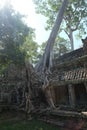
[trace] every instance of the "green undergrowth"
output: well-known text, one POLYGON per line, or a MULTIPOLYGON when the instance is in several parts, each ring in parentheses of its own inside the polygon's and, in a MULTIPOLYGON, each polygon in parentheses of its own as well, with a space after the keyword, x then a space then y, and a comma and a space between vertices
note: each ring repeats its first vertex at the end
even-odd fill
POLYGON ((61 129, 55 126, 48 124, 44 123, 44 122, 33 119, 34 120, 28 121, 28 120, 14 121, 1 121, 0 124, 0 130, 61 130, 61 129))

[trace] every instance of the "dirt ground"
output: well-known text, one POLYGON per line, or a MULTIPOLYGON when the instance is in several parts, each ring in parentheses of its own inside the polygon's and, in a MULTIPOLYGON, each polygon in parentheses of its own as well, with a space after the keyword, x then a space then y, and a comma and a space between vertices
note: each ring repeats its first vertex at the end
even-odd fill
MULTIPOLYGON (((2 124, 4 122, 11 122, 15 123, 19 121, 28 121, 28 119, 25 113, 16 111, 2 111, 0 114, 0 124, 2 124)), ((64 130, 87 130, 87 120, 83 120, 83 119, 78 120, 70 119, 71 120, 67 120, 65 124, 64 128, 62 128, 64 130)), ((60 130, 61 128, 58 128, 58 130, 60 130)))

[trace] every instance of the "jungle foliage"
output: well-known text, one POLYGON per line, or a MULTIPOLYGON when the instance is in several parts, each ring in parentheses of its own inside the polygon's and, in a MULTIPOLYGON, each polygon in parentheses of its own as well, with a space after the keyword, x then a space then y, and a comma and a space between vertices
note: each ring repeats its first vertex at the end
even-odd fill
MULTIPOLYGON (((87 4, 86 0, 69 0, 68 3, 68 5, 64 14, 63 20, 60 28, 60 32, 59 33, 63 32, 61 33, 62 37, 64 36, 64 32, 66 34, 69 41, 70 41, 71 49, 72 50, 74 49, 74 45, 73 34, 76 30, 77 31, 77 35, 80 37, 82 37, 82 35, 86 34, 87 18, 87 4)), ((33 0, 36 5, 36 9, 37 13, 39 13, 43 15, 47 18, 47 24, 46 28, 47 30, 51 30, 54 24, 55 20, 57 16, 57 13, 60 8, 62 1, 63 0, 45 0, 47 1, 43 0, 33 0)))
POLYGON ((37 53, 38 46, 36 42, 34 40, 35 34, 33 29, 27 26, 24 21, 25 16, 20 14, 21 13, 16 12, 10 4, 9 6, 5 6, 1 9, 0 10, 0 72, 3 72, 8 65, 12 63, 18 65, 24 65, 25 61, 25 58, 27 58, 31 60, 33 62, 37 55, 36 53, 37 53))

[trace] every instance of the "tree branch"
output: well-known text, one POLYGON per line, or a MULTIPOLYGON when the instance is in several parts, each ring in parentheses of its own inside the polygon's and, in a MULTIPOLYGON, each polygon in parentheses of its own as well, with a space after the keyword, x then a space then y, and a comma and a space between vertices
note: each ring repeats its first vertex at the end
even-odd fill
POLYGON ((75 28, 71 28, 72 31, 76 31, 77 30, 81 20, 80 19, 77 23, 75 28))
POLYGON ((69 33, 64 29, 64 31, 68 36, 69 37, 70 37, 69 33))

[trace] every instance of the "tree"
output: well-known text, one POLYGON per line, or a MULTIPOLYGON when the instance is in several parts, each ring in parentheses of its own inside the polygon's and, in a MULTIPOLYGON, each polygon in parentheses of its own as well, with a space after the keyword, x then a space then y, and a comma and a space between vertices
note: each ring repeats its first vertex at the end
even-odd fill
MULTIPOLYGON (((80 37, 83 33, 85 33, 86 30, 85 30, 87 22, 87 4, 86 0, 70 0, 67 7, 66 11, 65 11, 62 23, 60 30, 60 32, 63 31, 66 33, 70 41, 71 49, 72 51, 74 48, 73 33, 74 31, 79 30, 80 37)), ((55 1, 50 0, 44 1, 46 0, 34 0, 35 4, 36 4, 37 8, 36 8, 38 13, 40 13, 47 17, 47 25, 46 29, 52 29, 52 27, 56 18, 57 14, 57 10, 59 10, 60 5, 62 1, 63 0, 53 0, 55 1)))
POLYGON ((39 45, 34 41, 35 36, 34 29, 30 28, 28 36, 27 36, 25 41, 21 48, 22 48, 22 51, 25 52, 26 56, 26 57, 29 61, 31 64, 35 65, 36 61, 37 63, 38 57, 37 59, 39 52, 38 54, 38 49, 39 45))
POLYGON ((55 106, 53 102, 50 90, 50 85, 47 77, 48 75, 48 71, 49 73, 50 68, 52 65, 52 55, 53 47, 57 34, 61 23, 63 18, 64 12, 66 8, 68 1, 69 0, 64 0, 57 16, 57 18, 54 25, 51 33, 49 38, 47 42, 47 45, 46 45, 44 53, 39 63, 37 64, 36 68, 37 72, 38 70, 40 74, 44 76, 44 77, 43 81, 44 79, 44 84, 42 85, 42 89, 46 96, 48 103, 50 106, 51 107, 55 108, 55 106), (44 74, 41 74, 42 73, 44 74))
MULTIPOLYGON (((57 37, 55 41, 55 43, 53 49, 53 57, 57 56, 57 57, 66 53, 70 51, 69 41, 64 39, 65 38, 59 37, 57 37)), ((43 42, 40 46, 40 58, 44 52, 46 46, 46 42, 43 42)))
POLYGON ((24 23, 22 19, 23 17, 22 15, 14 11, 11 6, 6 6, 0 10, 0 44, 2 48, 0 51, 1 54, 5 56, 6 56, 5 59, 4 65, 6 63, 8 63, 23 64, 25 59, 25 53, 21 51, 20 46, 21 44, 22 46, 24 42, 26 37, 27 36, 29 31, 29 27, 26 25, 24 23))
POLYGON ((68 1, 69 0, 64 0, 61 7, 57 16, 57 18, 53 27, 52 31, 48 40, 47 43, 44 53, 42 58, 36 67, 37 71, 39 70, 40 71, 45 71, 45 70, 50 68, 52 65, 52 52, 54 44, 58 31, 63 18, 64 12, 66 8, 68 1))
POLYGON ((57 57, 66 53, 70 51, 69 41, 61 37, 57 37, 55 41, 54 48, 53 47, 54 56, 58 56, 57 57))

